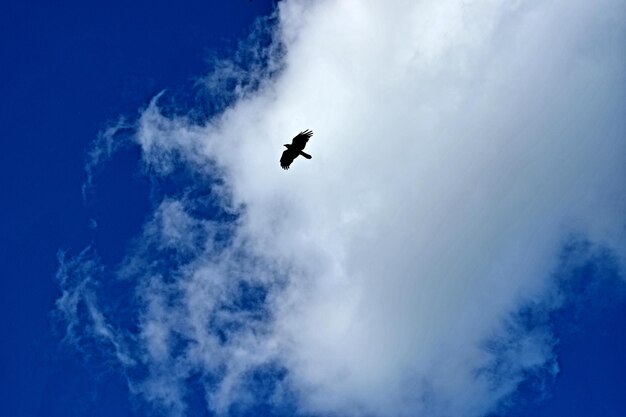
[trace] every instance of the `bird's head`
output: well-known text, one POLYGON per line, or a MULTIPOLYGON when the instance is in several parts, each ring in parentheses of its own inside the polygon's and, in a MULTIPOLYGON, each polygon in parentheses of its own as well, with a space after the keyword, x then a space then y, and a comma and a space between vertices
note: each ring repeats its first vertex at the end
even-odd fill
POLYGON ((285 144, 283 145, 287 148, 290 148, 291 145, 289 144, 285 144))

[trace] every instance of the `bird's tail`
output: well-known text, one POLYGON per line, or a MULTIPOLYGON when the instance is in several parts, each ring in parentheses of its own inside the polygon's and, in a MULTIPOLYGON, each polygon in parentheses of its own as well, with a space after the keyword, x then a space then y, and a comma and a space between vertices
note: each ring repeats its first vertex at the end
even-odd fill
POLYGON ((311 159, 312 157, 312 156, 302 151, 301 151, 298 153, 307 159, 311 159))

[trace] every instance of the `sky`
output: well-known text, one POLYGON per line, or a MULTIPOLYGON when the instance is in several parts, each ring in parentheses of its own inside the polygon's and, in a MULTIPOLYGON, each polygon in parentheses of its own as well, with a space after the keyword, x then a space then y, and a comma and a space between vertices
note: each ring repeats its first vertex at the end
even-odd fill
POLYGON ((244 0, 223 2, 58 3, 6 1, 0 7, 2 72, 0 122, 4 129, 0 182, 5 193, 0 230, 1 284, 0 415, 13 416, 447 416, 487 417, 624 415, 623 375, 626 371, 626 126, 624 115, 626 100, 626 1, 507 0, 463 1, 244 0), (307 127, 315 132, 306 148, 312 160, 297 159, 287 172, 278 163, 284 144, 307 127))

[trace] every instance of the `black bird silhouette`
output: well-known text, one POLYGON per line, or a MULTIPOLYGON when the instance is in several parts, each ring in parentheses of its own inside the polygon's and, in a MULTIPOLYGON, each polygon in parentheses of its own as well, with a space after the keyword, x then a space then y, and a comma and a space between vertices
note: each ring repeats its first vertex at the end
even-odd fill
POLYGON ((309 139, 314 133, 308 129, 301 132, 296 136, 293 139, 291 144, 285 144, 284 146, 287 148, 283 153, 280 160, 280 164, 283 169, 287 170, 290 166, 294 159, 301 155, 307 159, 311 159, 313 157, 303 151, 309 139))

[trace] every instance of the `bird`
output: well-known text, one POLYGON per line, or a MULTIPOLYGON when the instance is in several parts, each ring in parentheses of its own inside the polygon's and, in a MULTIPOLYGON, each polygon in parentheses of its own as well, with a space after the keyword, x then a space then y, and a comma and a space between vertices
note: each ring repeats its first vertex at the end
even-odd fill
POLYGON ((293 138, 291 144, 283 144, 287 149, 283 153, 280 160, 280 165, 284 170, 288 170, 290 166, 294 159, 301 155, 307 159, 311 159, 313 157, 303 151, 309 139, 314 133, 308 129, 301 132, 293 138))

